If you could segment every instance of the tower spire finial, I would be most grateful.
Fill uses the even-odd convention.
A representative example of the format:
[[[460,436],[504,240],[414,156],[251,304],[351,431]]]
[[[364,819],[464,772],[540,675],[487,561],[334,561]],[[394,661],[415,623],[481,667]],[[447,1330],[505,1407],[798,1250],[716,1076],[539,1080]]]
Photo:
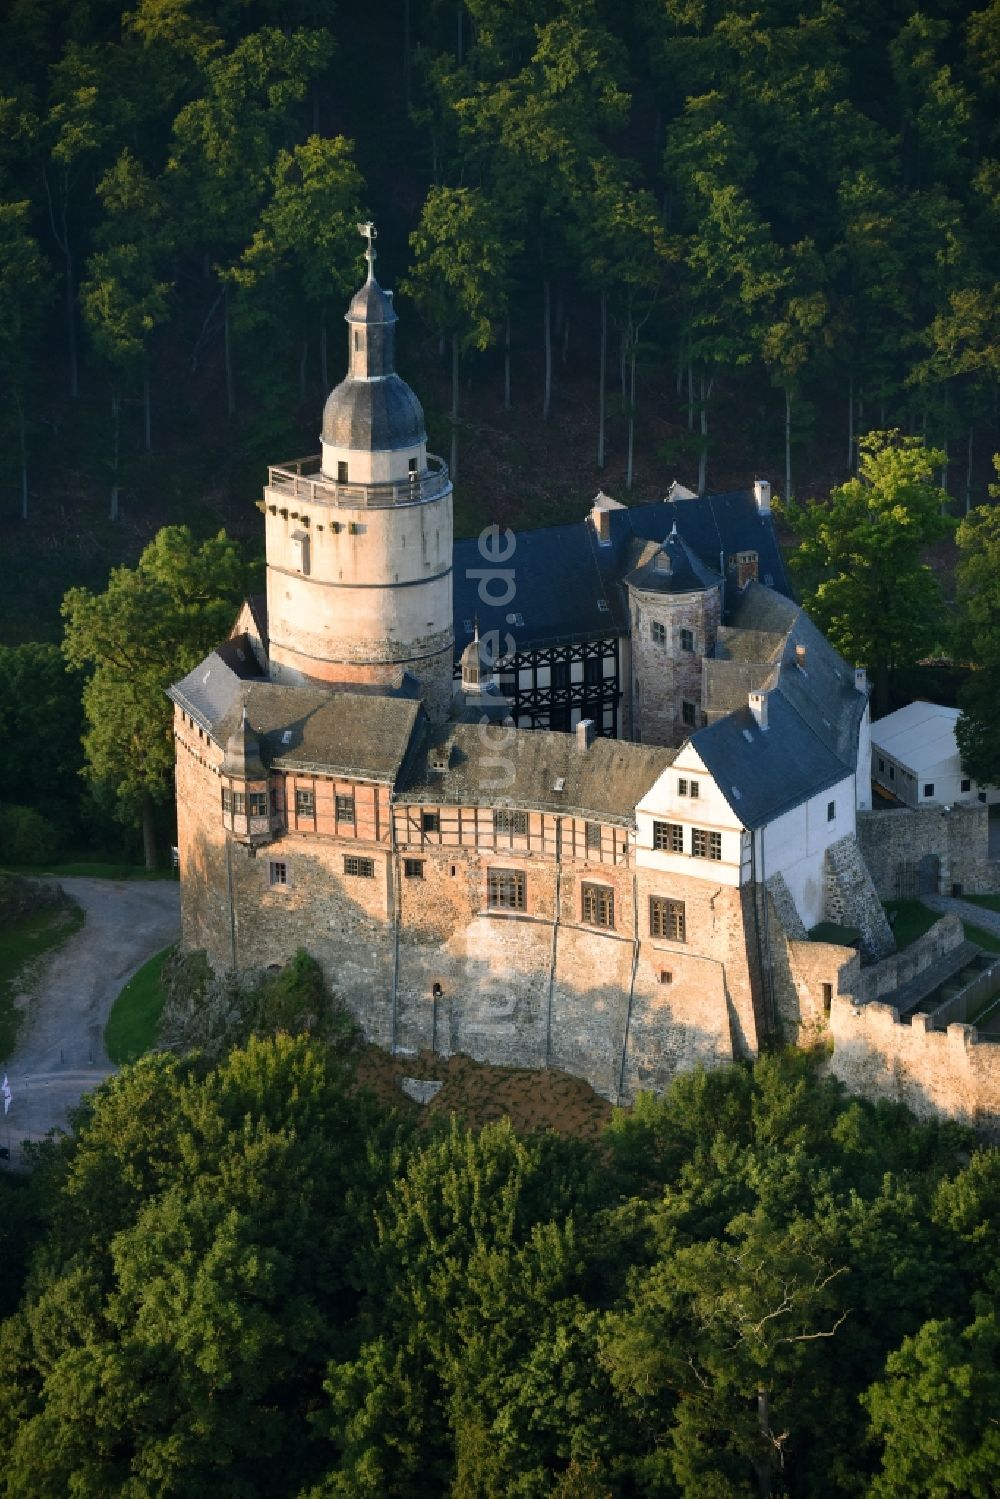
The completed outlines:
[[[377,236],[377,231],[372,220],[358,224],[358,230],[367,242],[365,257],[368,263],[368,281],[374,280],[374,263],[376,256],[376,252],[374,248],[374,241]]]

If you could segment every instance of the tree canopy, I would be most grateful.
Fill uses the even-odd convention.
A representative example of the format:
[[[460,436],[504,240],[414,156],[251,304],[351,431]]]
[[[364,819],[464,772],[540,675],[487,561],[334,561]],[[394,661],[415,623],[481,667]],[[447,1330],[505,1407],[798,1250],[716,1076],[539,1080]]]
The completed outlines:
[[[171,707],[165,689],[188,671],[229,631],[236,607],[248,591],[252,574],[236,545],[223,533],[199,543],[187,527],[165,527],[142,553],[136,568],[114,568],[105,591],[97,595],[82,587],[69,590],[63,604],[65,627],[63,650],[67,664],[87,673],[82,695],[86,726],[84,745],[88,777],[113,789],[122,817],[142,822],[147,864],[156,864],[152,807],[173,795],[173,751]]]
[[[330,1496],[548,1495],[650,1499],[720,1495],[989,1494],[997,1457],[990,1412],[998,1375],[995,1309],[1000,1156],[952,1125],[920,1124],[899,1107],[850,1100],[802,1054],[680,1078],[666,1095],[615,1113],[602,1142],[588,1144],[551,1134],[521,1137],[504,1121],[471,1132],[454,1119],[424,1128],[358,1089],[352,1051],[305,1035],[252,1039],[210,1063],[196,1055],[153,1054],[106,1083],[82,1109],[75,1137],[42,1149],[19,1233],[34,1250],[20,1304],[0,1326],[0,1493],[107,1494]],[[281,983],[315,1007],[311,966],[302,955]]]
[[[859,476],[832,490],[828,504],[788,505],[785,513],[800,542],[792,564],[803,585],[806,607],[848,661],[874,669],[877,708],[886,711],[890,670],[915,662],[943,638],[946,627],[940,584],[923,557],[925,548],[954,529],[944,512],[947,497],[933,479],[944,457],[940,451],[928,450],[920,440],[894,432],[873,432],[860,441]]]

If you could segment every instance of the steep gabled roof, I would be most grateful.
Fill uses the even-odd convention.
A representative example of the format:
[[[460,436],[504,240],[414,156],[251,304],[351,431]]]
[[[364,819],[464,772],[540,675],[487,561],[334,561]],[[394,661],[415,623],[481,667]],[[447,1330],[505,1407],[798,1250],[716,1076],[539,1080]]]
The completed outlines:
[[[770,515],[759,515],[752,491],[736,491],[691,499],[665,500],[607,510],[609,540],[599,541],[589,520],[514,533],[513,551],[500,563],[481,551],[478,538],[458,539],[454,551],[454,614],[457,652],[471,639],[477,614],[482,635],[497,630],[503,643],[510,634],[518,649],[570,641],[608,638],[628,631],[628,613],[624,579],[635,563],[635,542],[665,542],[676,524],[678,536],[694,566],[716,576],[736,552],[756,551],[761,581],[781,593],[791,592]],[[483,579],[483,571],[509,574],[513,595],[500,579]]]

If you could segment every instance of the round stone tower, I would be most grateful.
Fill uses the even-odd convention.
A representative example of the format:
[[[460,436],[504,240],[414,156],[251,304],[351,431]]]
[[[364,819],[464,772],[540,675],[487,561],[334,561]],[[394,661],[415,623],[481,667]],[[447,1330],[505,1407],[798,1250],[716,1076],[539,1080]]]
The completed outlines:
[[[451,703],[453,655],[452,574],[453,528],[451,483],[444,461],[427,453],[423,412],[417,397],[395,371],[395,313],[391,295],[374,280],[374,227],[360,226],[367,239],[368,278],[348,307],[349,361],[347,377],[331,392],[323,412],[321,456],[270,469],[265,495],[270,676],[277,681],[395,686],[407,672],[418,679],[430,717],[445,719]]]
[[[721,615],[722,577],[704,565],[680,537],[675,526],[663,543],[645,542],[631,572],[625,578],[629,601],[630,619],[632,737],[644,743],[677,746],[703,725],[702,698],[702,661],[715,647]]]

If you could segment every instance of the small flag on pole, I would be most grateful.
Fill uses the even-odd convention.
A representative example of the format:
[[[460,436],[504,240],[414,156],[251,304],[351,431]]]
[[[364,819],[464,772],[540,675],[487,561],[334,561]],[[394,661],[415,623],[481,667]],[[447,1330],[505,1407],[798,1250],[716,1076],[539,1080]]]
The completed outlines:
[[[7,1075],[4,1074],[2,1086],[0,1090],[2,1094],[4,1106],[4,1114],[7,1115],[12,1102],[12,1091],[9,1084]]]

